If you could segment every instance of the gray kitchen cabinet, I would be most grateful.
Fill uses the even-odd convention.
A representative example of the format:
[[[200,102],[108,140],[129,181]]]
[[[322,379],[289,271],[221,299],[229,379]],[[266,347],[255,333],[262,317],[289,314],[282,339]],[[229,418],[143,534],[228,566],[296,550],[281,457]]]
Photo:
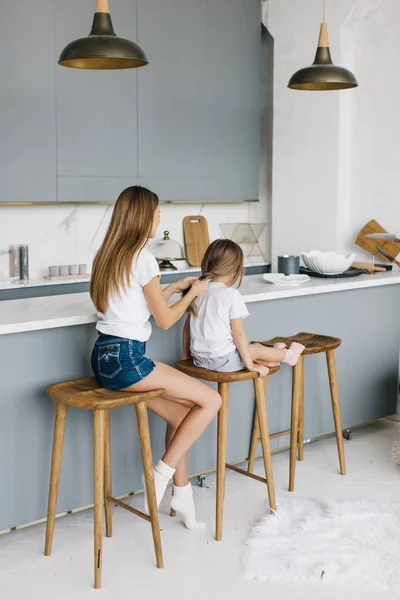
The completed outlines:
[[[94,1],[68,0],[3,0],[0,27],[1,62],[0,69],[1,114],[0,201],[61,201],[78,202],[114,200],[125,186],[136,184],[149,186],[164,200],[241,200],[258,198],[260,98],[260,0],[117,0],[110,3],[114,26],[118,35],[138,41],[148,56],[150,65],[139,70],[99,71],[67,69],[56,64],[60,53],[69,41],[88,35],[93,17]]]
[[[208,82],[210,107],[209,116],[210,141],[207,145],[209,170],[209,177],[215,188],[228,199],[259,199],[260,128],[261,108],[261,27],[260,4],[259,0],[210,0],[208,4]]]
[[[210,139],[208,128],[210,111],[207,76],[207,0],[138,0],[138,41],[147,54],[150,64],[138,73],[139,91],[138,117],[139,161],[139,176],[148,180],[160,195],[167,198],[172,184],[179,195],[177,199],[193,199],[197,192],[199,198],[204,198],[207,187],[209,171],[207,155],[207,145]]]
[[[134,184],[149,186],[164,200],[241,200],[258,198],[260,117],[260,59],[261,33],[259,0],[120,0],[111,4],[114,26],[117,34],[136,40],[148,56],[149,65],[136,71],[104,72],[75,71],[58,67],[56,72],[58,179],[59,200],[74,201],[111,200],[125,187]],[[90,26],[93,8],[89,2],[56,0],[55,38],[57,54],[70,39],[86,34]]]
[[[0,63],[0,96],[1,100],[0,121],[0,202],[40,202],[56,200],[56,138],[54,81],[55,75],[53,25],[53,0],[2,0],[1,5],[0,32],[1,58]]]
[[[137,70],[107,71],[79,70],[56,66],[58,187],[59,201],[90,201],[115,199],[123,188],[131,184],[138,174],[137,120]],[[71,40],[88,35],[93,20],[94,2],[78,0],[55,0],[55,45],[54,64],[58,60],[60,52]],[[117,35],[135,40],[137,36],[136,9],[136,0],[119,0],[110,3],[113,24]]]
[[[179,199],[258,199],[260,116],[260,67],[261,33],[259,0],[138,0],[138,22],[139,42],[148,54],[150,66],[139,71],[139,175],[151,182],[161,196],[168,198],[173,188]]]

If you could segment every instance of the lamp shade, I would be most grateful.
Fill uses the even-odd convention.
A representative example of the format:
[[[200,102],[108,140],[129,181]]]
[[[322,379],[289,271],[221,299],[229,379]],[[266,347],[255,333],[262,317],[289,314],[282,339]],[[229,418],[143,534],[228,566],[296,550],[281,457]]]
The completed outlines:
[[[292,76],[289,82],[288,87],[292,89],[310,91],[339,90],[353,88],[358,86],[357,80],[352,72],[346,69],[333,64],[329,47],[327,25],[325,22],[321,24],[318,46],[314,62],[311,66],[299,70]]]
[[[92,29],[89,36],[75,40],[68,44],[61,53],[59,60],[60,65],[71,68],[98,70],[109,70],[135,68],[147,65],[148,61],[144,52],[137,44],[127,39],[119,37],[115,34],[108,6],[108,0],[96,0],[96,10],[93,21]]]

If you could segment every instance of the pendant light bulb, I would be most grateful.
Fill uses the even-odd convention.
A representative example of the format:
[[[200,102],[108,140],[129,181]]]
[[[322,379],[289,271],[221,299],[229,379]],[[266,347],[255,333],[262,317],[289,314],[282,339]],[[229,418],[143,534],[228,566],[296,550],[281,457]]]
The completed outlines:
[[[309,91],[322,91],[348,89],[353,88],[358,86],[357,80],[352,72],[346,69],[333,64],[330,52],[328,34],[327,24],[325,20],[325,0],[323,0],[323,21],[321,25],[317,50],[314,62],[311,66],[301,69],[294,74],[291,78],[288,85],[290,89]]]
[[[91,31],[87,37],[78,39],[68,44],[61,53],[58,63],[62,66],[79,69],[102,70],[110,70],[136,68],[147,65],[148,61],[144,52],[136,43],[116,35],[112,24],[108,0],[96,0],[96,8]]]

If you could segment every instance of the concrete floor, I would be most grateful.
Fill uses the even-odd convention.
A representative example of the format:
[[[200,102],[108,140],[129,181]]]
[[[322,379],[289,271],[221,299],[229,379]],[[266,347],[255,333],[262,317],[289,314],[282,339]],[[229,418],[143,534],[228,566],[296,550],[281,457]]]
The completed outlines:
[[[240,580],[240,557],[252,526],[265,514],[266,490],[262,484],[228,470],[227,474],[223,541],[218,543],[213,540],[215,501],[215,476],[207,476],[206,488],[195,487],[198,518],[209,523],[206,530],[194,532],[186,530],[177,519],[170,519],[167,514],[167,502],[161,506],[161,522],[165,569],[155,569],[151,532],[148,524],[119,508],[114,509],[114,538],[104,540],[103,569],[103,590],[95,591],[92,587],[93,518],[91,510],[57,519],[52,558],[43,557],[44,524],[0,536],[0,596],[8,600],[66,600],[83,600],[100,597],[106,600],[119,598],[160,599],[241,599],[245,597],[268,599],[293,600],[306,597],[310,600],[331,600],[351,595],[353,600],[376,600],[376,594],[354,589],[331,586],[322,581],[312,585],[272,585]],[[355,499],[398,501],[400,494],[400,469],[389,455],[393,444],[400,436],[398,423],[388,420],[354,431],[352,440],[345,443],[348,475],[339,476],[335,438],[329,438],[305,446],[305,462],[297,464],[295,496],[311,498],[316,496],[338,500]],[[277,499],[287,496],[288,455],[286,451],[274,455],[274,469]],[[400,594],[380,593],[379,600],[399,598]],[[132,505],[141,506],[141,496],[131,498]],[[262,473],[262,463],[257,459],[256,472]]]

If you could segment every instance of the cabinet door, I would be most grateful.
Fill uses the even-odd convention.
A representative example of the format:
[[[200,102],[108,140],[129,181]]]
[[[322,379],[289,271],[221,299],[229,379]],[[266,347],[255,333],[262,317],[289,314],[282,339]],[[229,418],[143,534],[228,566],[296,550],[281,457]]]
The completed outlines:
[[[204,186],[208,175],[208,162],[205,153],[208,141],[207,129],[209,111],[207,81],[207,0],[138,0],[138,41],[148,54],[149,66],[139,72],[138,138],[139,142],[139,177],[146,179],[165,199],[183,199],[193,197],[197,186]],[[170,197],[175,189],[175,198]]]
[[[78,201],[111,200],[116,198],[121,190],[137,176],[137,70],[103,71],[78,70],[57,66],[56,75],[57,105],[57,145],[58,167],[59,201]],[[55,0],[55,21],[56,61],[66,44],[89,33],[94,15],[94,1],[70,0]],[[137,38],[136,13],[136,0],[120,0],[110,3],[113,24],[117,35],[133,40]]]
[[[56,200],[56,152],[54,80],[55,76],[53,26],[53,0],[1,0],[0,37],[1,52],[0,65],[0,96],[1,100],[0,125],[1,150],[0,155],[0,199],[4,202],[39,202]]]
[[[260,72],[261,66],[261,9],[259,0],[211,0],[208,4],[208,45],[209,59],[208,82],[211,96],[210,103],[211,137],[208,145],[210,172],[210,179],[215,182],[215,186],[226,199],[259,199],[259,169],[261,94]]]
[[[139,72],[139,176],[144,178],[165,198],[200,200],[258,199],[260,131],[260,82],[261,12],[259,0],[138,0],[138,40],[148,53],[150,65]]]

